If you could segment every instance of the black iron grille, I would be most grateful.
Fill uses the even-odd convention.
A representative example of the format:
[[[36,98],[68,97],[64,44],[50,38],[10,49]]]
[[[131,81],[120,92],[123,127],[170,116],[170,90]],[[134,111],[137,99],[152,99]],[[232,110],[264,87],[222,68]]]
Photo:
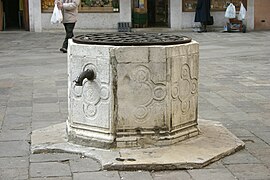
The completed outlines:
[[[121,33],[117,32],[119,33],[91,33],[74,37],[73,40],[75,43],[86,44],[108,45],[123,46],[134,46],[153,45],[167,45],[182,44],[191,42],[191,38],[184,36],[175,35],[159,33],[133,33],[129,32]]]

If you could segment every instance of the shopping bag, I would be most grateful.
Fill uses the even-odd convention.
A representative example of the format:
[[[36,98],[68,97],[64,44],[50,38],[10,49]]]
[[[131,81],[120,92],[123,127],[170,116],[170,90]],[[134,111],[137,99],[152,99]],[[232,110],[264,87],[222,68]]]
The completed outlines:
[[[240,10],[238,16],[238,20],[242,21],[243,20],[245,19],[246,14],[246,10],[243,4],[241,2]]]
[[[61,23],[63,19],[62,11],[58,9],[57,4],[55,4],[53,11],[53,13],[51,17],[51,24],[54,24]]]
[[[235,18],[236,17],[236,13],[235,6],[231,3],[230,3],[226,10],[225,15],[226,18]]]

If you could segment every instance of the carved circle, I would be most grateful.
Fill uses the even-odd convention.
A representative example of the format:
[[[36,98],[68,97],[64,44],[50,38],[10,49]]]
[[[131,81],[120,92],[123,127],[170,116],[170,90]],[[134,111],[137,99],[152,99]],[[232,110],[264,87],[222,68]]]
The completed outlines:
[[[134,114],[137,119],[143,119],[147,116],[148,112],[147,108],[143,106],[139,106],[135,111],[135,113]]]
[[[189,75],[189,69],[188,65],[184,64],[186,65],[183,65],[182,70],[182,75],[181,75],[183,79],[188,79]]]
[[[89,105],[84,105],[84,112],[87,117],[92,117],[96,115],[97,111],[96,106],[92,104],[87,104]]]
[[[109,98],[109,91],[108,87],[104,86],[102,87],[101,87],[100,91],[100,95],[101,99],[105,100]]]
[[[143,66],[141,66],[137,68],[134,74],[135,78],[135,81],[142,83],[148,81],[148,80],[150,76],[149,70],[145,67]]]
[[[179,94],[178,84],[177,86],[176,82],[172,87],[172,96],[173,98],[177,98]]]
[[[182,111],[184,114],[189,111],[190,106],[190,102],[188,101],[183,101],[181,107]]]
[[[192,81],[191,93],[194,93],[192,94],[196,93],[197,89],[197,84],[195,80]]]
[[[83,88],[83,97],[84,101],[85,101],[89,103],[96,104],[100,99],[100,88],[98,84],[94,81],[89,82],[88,80],[84,85]]]
[[[164,87],[158,86],[154,88],[153,95],[154,99],[159,100],[159,101],[164,99],[166,95],[166,91]]]

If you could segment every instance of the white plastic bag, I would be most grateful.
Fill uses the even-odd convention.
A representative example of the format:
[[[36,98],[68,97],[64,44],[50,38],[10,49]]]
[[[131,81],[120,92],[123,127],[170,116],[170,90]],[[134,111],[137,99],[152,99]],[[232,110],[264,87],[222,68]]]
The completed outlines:
[[[57,4],[55,4],[52,16],[51,17],[51,24],[54,24],[61,23],[63,19],[62,11],[58,9]]]
[[[225,15],[226,18],[235,18],[236,16],[236,11],[235,6],[231,3],[230,3],[226,10]]]
[[[246,10],[243,4],[241,3],[240,9],[238,17],[238,20],[242,20],[241,21],[245,19],[246,14]]]

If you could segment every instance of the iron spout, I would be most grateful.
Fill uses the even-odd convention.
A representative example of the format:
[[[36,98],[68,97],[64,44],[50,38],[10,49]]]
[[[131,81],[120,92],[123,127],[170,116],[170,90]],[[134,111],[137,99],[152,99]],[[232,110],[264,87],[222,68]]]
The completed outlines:
[[[83,81],[86,77],[89,81],[93,81],[96,77],[95,73],[92,69],[88,69],[84,71],[80,74],[80,76],[75,80],[74,81],[76,86],[82,86]]]

